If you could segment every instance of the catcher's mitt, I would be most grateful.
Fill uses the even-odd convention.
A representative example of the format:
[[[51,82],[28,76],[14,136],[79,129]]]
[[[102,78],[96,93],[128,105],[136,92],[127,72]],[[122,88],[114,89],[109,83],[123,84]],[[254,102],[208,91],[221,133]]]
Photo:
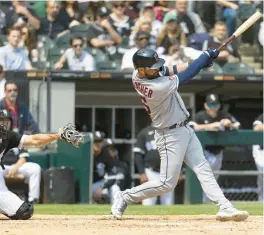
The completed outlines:
[[[62,139],[63,139],[67,142],[72,144],[73,146],[78,147],[79,144],[84,142],[84,135],[77,131],[74,125],[70,123],[67,124],[62,126],[59,131],[60,134]]]

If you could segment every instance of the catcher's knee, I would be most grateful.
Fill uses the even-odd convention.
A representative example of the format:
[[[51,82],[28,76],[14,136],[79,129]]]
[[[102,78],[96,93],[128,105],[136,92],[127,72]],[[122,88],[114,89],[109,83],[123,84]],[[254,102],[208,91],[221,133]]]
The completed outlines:
[[[15,215],[11,216],[9,216],[10,219],[17,220],[26,220],[30,219],[33,215],[34,211],[34,208],[32,204],[25,202],[24,202],[17,211]]]

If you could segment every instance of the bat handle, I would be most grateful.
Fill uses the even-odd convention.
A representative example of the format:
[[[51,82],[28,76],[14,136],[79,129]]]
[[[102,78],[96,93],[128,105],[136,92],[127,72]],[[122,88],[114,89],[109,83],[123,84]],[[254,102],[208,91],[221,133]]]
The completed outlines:
[[[229,43],[234,39],[237,37],[233,34],[233,35],[226,40],[218,49],[220,51]]]

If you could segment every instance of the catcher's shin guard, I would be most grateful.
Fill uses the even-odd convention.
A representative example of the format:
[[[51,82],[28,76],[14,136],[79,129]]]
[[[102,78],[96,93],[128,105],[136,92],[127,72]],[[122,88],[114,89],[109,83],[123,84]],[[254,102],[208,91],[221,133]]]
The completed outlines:
[[[14,220],[27,220],[31,218],[33,216],[34,210],[33,204],[32,204],[25,202],[24,202],[17,211],[15,215],[11,216],[7,216],[11,219]]]

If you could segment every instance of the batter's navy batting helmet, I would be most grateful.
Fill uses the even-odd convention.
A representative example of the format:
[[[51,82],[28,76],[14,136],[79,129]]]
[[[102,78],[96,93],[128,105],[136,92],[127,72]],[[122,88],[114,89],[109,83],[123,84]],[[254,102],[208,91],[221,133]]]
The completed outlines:
[[[133,62],[135,69],[142,68],[158,69],[162,67],[164,65],[165,61],[164,59],[159,58],[157,52],[151,49],[139,49],[133,56]]]

